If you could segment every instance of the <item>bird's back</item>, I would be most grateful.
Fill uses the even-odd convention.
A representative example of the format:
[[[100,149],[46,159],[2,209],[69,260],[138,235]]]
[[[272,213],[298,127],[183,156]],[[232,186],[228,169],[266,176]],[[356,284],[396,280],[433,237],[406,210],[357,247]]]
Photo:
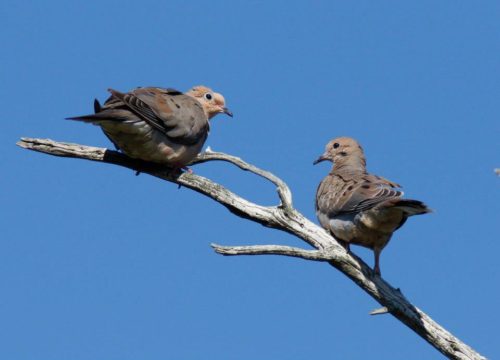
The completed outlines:
[[[202,105],[195,99],[176,90],[153,87],[146,87],[133,90],[127,93],[123,93],[110,89],[111,95],[102,106],[95,104],[96,113],[71,119],[89,122],[101,126],[104,132],[117,147],[130,157],[180,167],[185,165],[189,162],[200,152],[209,132],[208,118],[203,109]]]

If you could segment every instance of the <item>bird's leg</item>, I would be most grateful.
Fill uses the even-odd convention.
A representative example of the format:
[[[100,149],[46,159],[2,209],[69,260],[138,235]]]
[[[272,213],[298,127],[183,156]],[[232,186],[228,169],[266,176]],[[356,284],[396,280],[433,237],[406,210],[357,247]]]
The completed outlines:
[[[350,243],[342,240],[337,239],[337,240],[341,246],[343,246],[345,248],[347,252],[350,252]]]
[[[177,172],[181,175],[183,171],[188,172],[186,173],[191,174],[194,172],[186,165],[178,163],[175,163],[169,166],[171,168],[173,172]]]
[[[192,174],[193,172],[188,166],[184,165],[177,165],[179,164],[172,166],[172,171],[181,175],[183,172],[184,171],[189,174]],[[178,184],[178,189],[179,189],[183,186],[180,184]]]
[[[376,248],[374,250],[374,256],[375,260],[374,271],[377,275],[381,276],[379,261],[381,250]]]

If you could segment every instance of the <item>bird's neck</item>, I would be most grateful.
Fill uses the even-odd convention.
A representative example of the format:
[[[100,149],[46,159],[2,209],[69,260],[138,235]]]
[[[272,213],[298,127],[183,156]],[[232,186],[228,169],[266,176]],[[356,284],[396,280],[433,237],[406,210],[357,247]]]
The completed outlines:
[[[362,157],[350,157],[352,158],[347,158],[342,161],[337,161],[332,168],[332,172],[342,173],[355,175],[360,174],[366,174],[366,160]]]
[[[208,118],[208,120],[210,120],[220,112],[209,112],[207,111],[205,112]]]

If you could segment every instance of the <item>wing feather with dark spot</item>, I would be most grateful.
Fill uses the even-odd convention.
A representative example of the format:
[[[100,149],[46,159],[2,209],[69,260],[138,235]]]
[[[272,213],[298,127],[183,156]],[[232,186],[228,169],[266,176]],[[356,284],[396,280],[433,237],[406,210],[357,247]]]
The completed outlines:
[[[102,107],[98,100],[94,101],[95,114],[66,118],[68,119],[88,122],[98,125],[106,121],[125,121],[130,122],[143,121],[156,130],[162,133],[173,142],[185,145],[193,145],[206,138],[209,130],[208,118],[204,111],[202,106],[197,100],[174,89],[168,89],[153,87],[141,87],[125,93],[110,89],[111,94]]]
[[[207,135],[209,128],[208,118],[205,114],[201,105],[197,100],[174,89],[167,89],[146,87],[144,88],[139,88],[125,94],[109,89],[112,94],[112,98],[117,99],[138,117],[147,122],[150,126],[163,133],[174,141],[181,144],[190,145],[196,143]],[[121,105],[109,98],[109,106],[114,108]],[[108,101],[104,106],[108,105]]]
[[[330,218],[337,215],[354,213],[370,209],[387,201],[398,199],[403,195],[402,191],[395,189],[398,185],[382,178],[367,174],[360,177],[352,177],[334,173],[328,175],[320,184],[317,191],[316,200],[316,209],[328,215]]]

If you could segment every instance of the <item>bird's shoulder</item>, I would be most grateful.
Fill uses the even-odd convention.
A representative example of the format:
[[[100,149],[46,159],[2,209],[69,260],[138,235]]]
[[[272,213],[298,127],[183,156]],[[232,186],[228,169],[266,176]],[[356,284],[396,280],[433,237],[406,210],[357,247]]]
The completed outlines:
[[[350,187],[352,190],[353,180],[341,176],[333,172],[327,175],[319,184],[316,193],[316,209],[322,212],[327,213],[335,212],[347,194],[346,189]]]
[[[198,120],[208,121],[201,105],[196,99],[177,90],[172,88],[148,87],[141,88],[137,88],[130,92],[131,95],[136,97],[144,102],[154,110],[160,118],[169,118],[173,117],[178,119],[187,120],[193,117]]]

